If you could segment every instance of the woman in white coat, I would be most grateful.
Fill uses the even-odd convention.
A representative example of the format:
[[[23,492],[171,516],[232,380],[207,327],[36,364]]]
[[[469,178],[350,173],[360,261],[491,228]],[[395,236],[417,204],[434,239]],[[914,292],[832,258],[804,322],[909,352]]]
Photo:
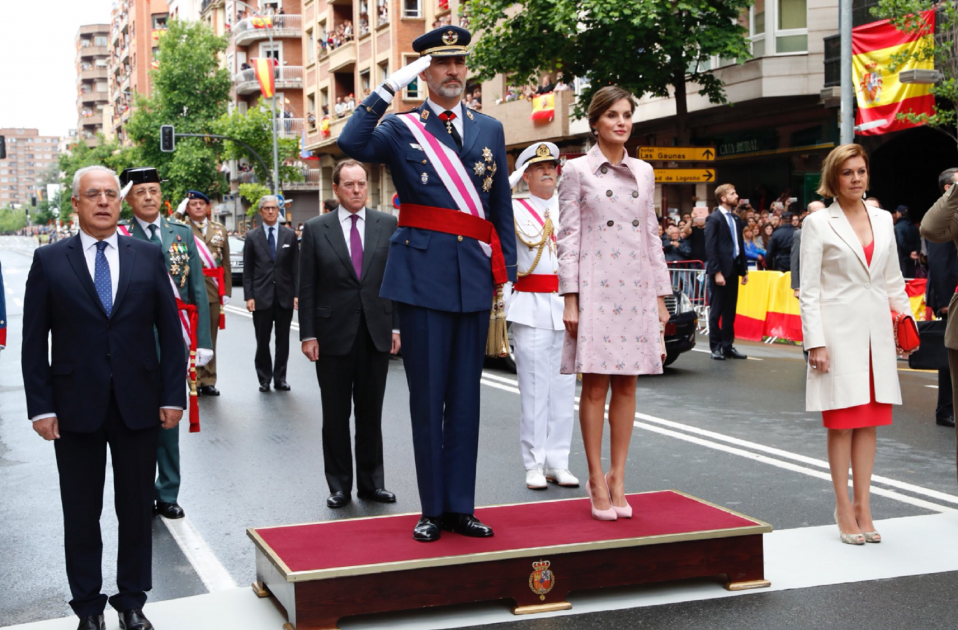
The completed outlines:
[[[868,156],[859,144],[847,144],[834,148],[823,164],[819,195],[836,199],[827,210],[809,215],[803,225],[801,247],[801,312],[805,349],[809,351],[806,392],[806,410],[823,412],[823,424],[828,430],[828,456],[836,498],[835,516],[842,542],[859,545],[882,540],[872,521],[869,499],[876,447],[876,427],[892,423],[892,404],[902,404],[891,312],[911,313],[898,260],[892,217],[888,212],[865,205],[861,199],[868,186]],[[854,480],[853,501],[848,497],[848,474],[850,463]]]

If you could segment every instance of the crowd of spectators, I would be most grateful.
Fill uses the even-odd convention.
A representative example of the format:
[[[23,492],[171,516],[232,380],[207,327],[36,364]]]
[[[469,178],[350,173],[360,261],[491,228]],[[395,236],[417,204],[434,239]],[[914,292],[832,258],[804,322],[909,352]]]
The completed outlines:
[[[320,54],[333,50],[354,39],[354,32],[352,20],[345,20],[338,24],[332,32],[324,32],[319,41]],[[361,23],[362,34],[368,33],[368,19]]]

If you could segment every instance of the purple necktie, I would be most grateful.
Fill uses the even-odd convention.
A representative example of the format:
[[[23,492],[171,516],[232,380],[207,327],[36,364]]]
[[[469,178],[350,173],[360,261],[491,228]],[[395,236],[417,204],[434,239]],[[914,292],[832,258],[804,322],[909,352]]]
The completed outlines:
[[[363,252],[362,241],[357,227],[358,215],[352,214],[350,217],[352,221],[350,233],[350,249],[353,266],[357,279],[361,278],[362,265],[363,261]]]

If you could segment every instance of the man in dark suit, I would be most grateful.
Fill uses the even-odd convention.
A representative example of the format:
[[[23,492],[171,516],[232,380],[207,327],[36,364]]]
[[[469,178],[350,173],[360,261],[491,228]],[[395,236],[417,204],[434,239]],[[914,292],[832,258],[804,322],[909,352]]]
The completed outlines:
[[[931,308],[937,317],[947,319],[949,315],[949,304],[958,284],[958,249],[953,241],[937,243],[926,240],[928,271],[926,294],[926,305]],[[937,425],[955,428],[952,382],[950,369],[946,368],[938,371],[938,394],[935,416]],[[951,168],[942,172],[939,177],[939,188],[942,195],[955,184],[958,177],[958,168]]]
[[[72,595],[71,606],[80,619],[79,630],[105,630],[103,613],[108,597],[102,593],[100,518],[102,508],[107,444],[111,451],[119,526],[117,581],[119,593],[108,599],[126,630],[145,630],[153,627],[141,612],[151,585],[153,487],[159,430],[176,429],[186,403],[183,344],[175,299],[161,249],[153,244],[117,235],[121,188],[115,173],[97,165],[76,171],[71,202],[78,216],[81,233],[36,251],[25,289],[22,367],[28,412],[34,428],[46,440],[54,440],[63,509],[67,573]]]
[[[286,381],[286,372],[289,353],[289,333],[294,309],[298,308],[297,294],[298,278],[298,242],[294,231],[279,224],[279,199],[271,194],[260,198],[259,209],[264,224],[247,233],[243,254],[244,260],[243,285],[247,308],[253,315],[257,346],[255,358],[255,364],[261,392],[269,392],[271,380],[278,391],[290,391],[290,386]],[[276,328],[276,353],[274,362],[270,355],[270,340],[274,324]]]
[[[708,217],[705,228],[707,264],[710,293],[709,337],[712,359],[721,360],[728,358],[743,359],[748,358],[733,347],[735,322],[739,277],[743,286],[747,283],[748,268],[742,238],[743,223],[732,211],[739,199],[733,184],[724,184],[716,187],[715,194],[721,205]]]
[[[792,212],[783,212],[781,220],[781,225],[775,229],[766,246],[767,253],[765,258],[770,270],[786,272],[791,271],[791,256],[793,249],[793,243],[796,232],[796,228],[792,226]]]
[[[353,160],[344,160],[337,165],[332,175],[333,191],[341,203],[335,211],[310,219],[303,228],[300,276],[300,333],[303,354],[315,363],[322,397],[323,419],[323,447],[325,474],[330,491],[326,504],[331,508],[343,507],[350,502],[353,478],[349,420],[355,403],[357,497],[380,502],[395,502],[396,496],[384,488],[383,449],[381,427],[382,408],[390,354],[396,354],[400,347],[398,317],[391,300],[379,297],[391,237],[397,226],[397,217],[366,208],[367,174],[362,164]]]
[[[921,238],[919,229],[911,220],[908,206],[900,205],[895,212],[898,217],[894,227],[901,270],[904,277],[909,279],[915,277],[917,263],[921,246]]]

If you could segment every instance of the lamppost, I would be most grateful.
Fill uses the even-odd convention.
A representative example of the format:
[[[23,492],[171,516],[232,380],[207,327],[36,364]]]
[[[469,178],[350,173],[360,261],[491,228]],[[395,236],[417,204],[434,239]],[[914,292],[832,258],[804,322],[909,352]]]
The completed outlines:
[[[275,83],[271,98],[272,116],[272,137],[273,159],[273,194],[278,196],[279,192],[278,161],[278,152],[276,94]],[[273,18],[276,16],[271,16],[268,22],[264,21],[264,25],[267,31],[271,51],[276,54],[272,32],[273,28]],[[260,10],[240,0],[234,0],[236,5],[242,5],[256,14]],[[234,10],[233,19],[235,23],[236,15]],[[273,57],[274,61],[278,63],[278,59]]]

